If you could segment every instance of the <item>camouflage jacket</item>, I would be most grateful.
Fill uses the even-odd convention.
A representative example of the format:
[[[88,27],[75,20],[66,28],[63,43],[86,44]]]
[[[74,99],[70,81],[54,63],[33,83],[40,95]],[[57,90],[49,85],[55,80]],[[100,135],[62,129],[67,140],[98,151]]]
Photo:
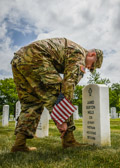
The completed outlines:
[[[36,41],[22,48],[18,51],[15,53],[23,58],[25,62],[33,63],[35,64],[39,62],[40,56],[41,58],[44,54],[44,57],[49,59],[49,61],[51,61],[58,73],[60,73],[64,74],[64,77],[62,81],[62,92],[70,101],[73,97],[73,93],[75,85],[78,84],[78,83],[83,76],[84,72],[80,67],[85,67],[85,60],[87,52],[87,50],[82,47],[74,42],[71,41],[65,38],[53,38],[49,39]]]

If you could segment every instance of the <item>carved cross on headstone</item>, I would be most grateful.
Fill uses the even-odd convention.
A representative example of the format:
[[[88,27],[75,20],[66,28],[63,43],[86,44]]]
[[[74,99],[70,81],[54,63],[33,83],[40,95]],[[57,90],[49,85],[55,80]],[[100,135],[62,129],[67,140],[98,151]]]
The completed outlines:
[[[93,95],[92,94],[92,89],[90,87],[88,90],[89,96]]]

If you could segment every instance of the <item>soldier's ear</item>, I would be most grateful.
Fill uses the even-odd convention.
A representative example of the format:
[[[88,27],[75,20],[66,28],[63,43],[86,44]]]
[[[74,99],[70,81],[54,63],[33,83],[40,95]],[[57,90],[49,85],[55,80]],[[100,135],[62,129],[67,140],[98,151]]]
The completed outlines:
[[[96,52],[92,52],[91,55],[91,56],[95,57],[93,56],[96,56]]]

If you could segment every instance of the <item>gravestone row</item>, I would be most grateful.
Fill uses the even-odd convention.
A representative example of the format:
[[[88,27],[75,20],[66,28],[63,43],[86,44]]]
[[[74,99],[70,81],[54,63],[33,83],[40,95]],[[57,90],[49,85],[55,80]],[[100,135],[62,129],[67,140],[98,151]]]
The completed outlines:
[[[49,128],[49,121],[51,118],[50,114],[49,116],[49,112],[44,106],[44,109],[42,113],[41,118],[38,125],[36,132],[36,135],[37,137],[41,137],[48,136]],[[3,108],[2,124],[2,126],[8,126],[9,122],[9,105],[4,105]],[[20,101],[18,101],[16,102],[15,117],[15,126],[16,126],[18,118],[20,114],[21,110],[21,106]],[[77,110],[75,111],[74,118],[75,119],[77,120],[79,118],[78,115],[78,109],[76,105]]]
[[[95,85],[91,84],[87,86],[83,89],[82,97],[83,95],[83,108],[82,106],[83,112],[83,141],[86,143],[93,144],[101,146],[105,146],[106,145],[110,146],[111,142],[110,141],[110,126],[109,107],[109,100],[108,87],[104,85]],[[44,109],[40,119],[36,133],[36,134],[37,137],[41,137],[48,136],[49,132],[49,119],[50,119],[48,110],[45,107]],[[8,125],[9,107],[8,105],[4,105],[3,110],[3,115],[2,124],[3,126],[7,126]],[[15,124],[16,126],[18,116],[19,116],[21,110],[21,106],[19,100],[16,104],[16,109]],[[76,107],[77,109],[74,113],[73,118],[75,119],[79,119],[78,111],[78,107]],[[115,109],[111,109],[114,111],[115,111]]]

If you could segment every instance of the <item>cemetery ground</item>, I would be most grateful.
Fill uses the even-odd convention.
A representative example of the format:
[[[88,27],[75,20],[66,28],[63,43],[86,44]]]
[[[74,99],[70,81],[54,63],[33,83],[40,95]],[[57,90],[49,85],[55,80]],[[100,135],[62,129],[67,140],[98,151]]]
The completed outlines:
[[[9,126],[5,127],[2,127],[1,121],[0,124],[0,168],[120,168],[120,119],[111,119],[110,121],[111,133],[111,147],[102,147],[92,146],[86,147],[72,148],[62,149],[61,145],[60,134],[57,130],[52,120],[49,121],[50,124],[49,129],[49,136],[44,138],[35,138],[31,140],[27,140],[27,144],[30,146],[34,146],[38,148],[38,150],[33,152],[25,153],[20,152],[14,153],[10,153],[10,150],[14,142],[15,137],[14,134],[14,129],[15,125],[14,121],[9,121]],[[80,119],[75,121],[76,129],[77,130],[73,133],[75,134],[75,138],[80,142],[82,142],[82,119]]]

